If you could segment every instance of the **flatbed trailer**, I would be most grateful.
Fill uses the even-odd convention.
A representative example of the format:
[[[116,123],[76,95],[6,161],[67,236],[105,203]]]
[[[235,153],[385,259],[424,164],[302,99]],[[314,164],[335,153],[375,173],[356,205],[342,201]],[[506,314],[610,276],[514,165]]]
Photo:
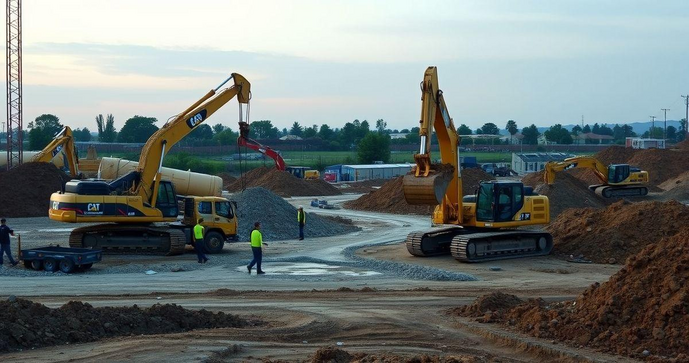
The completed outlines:
[[[69,248],[57,246],[44,247],[31,249],[25,249],[20,251],[20,258],[24,263],[24,267],[36,270],[44,269],[45,271],[54,272],[59,270],[65,273],[70,273],[78,269],[85,270],[90,269],[94,263],[100,262],[102,258],[102,251],[82,248]]]

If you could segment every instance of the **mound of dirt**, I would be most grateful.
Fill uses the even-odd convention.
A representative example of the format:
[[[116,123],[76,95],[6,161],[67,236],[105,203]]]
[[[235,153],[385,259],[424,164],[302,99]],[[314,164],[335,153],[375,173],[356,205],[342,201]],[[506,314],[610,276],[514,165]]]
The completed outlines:
[[[29,162],[20,165],[8,171],[0,171],[0,217],[26,217],[47,216],[51,194],[61,190],[66,182],[71,179],[68,175],[50,163]]]
[[[511,321],[521,330],[540,337],[558,339],[574,345],[583,345],[622,355],[640,358],[649,355],[651,360],[657,360],[683,362],[689,361],[689,335],[685,329],[689,324],[689,235],[689,229],[684,229],[679,233],[651,244],[637,254],[628,259],[626,265],[607,282],[602,285],[594,284],[574,301],[547,305],[541,300],[533,300],[509,311],[505,317],[505,321]]]
[[[489,355],[474,356],[470,355],[455,355],[442,356],[434,355],[401,355],[394,353],[371,354],[358,352],[354,353],[350,353],[342,349],[333,347],[325,347],[317,350],[307,362],[316,363],[399,363],[404,362],[417,363],[473,363],[498,362],[498,360]],[[267,361],[267,363],[271,363],[273,361]]]
[[[216,174],[223,180],[223,189],[227,190],[228,187],[238,179],[227,172],[223,172],[223,173]]]
[[[605,206],[606,202],[588,188],[588,184],[571,174],[571,170],[557,173],[554,184],[549,185],[544,182],[544,174],[541,170],[540,172],[529,173],[522,178],[524,185],[533,187],[536,193],[547,196],[549,200],[551,221],[558,217],[564,211],[571,208],[601,208]],[[583,175],[582,171],[578,171],[578,174]]]
[[[303,196],[329,196],[342,194],[338,189],[321,179],[313,180],[306,180],[297,178],[287,172],[267,167],[261,167],[247,172],[238,179],[226,186],[226,189],[230,192],[237,192],[247,188],[256,187],[263,187],[282,197]]]
[[[590,208],[566,210],[553,222],[546,229],[554,237],[554,253],[567,256],[572,255],[578,256],[582,254],[588,259],[598,263],[623,263],[630,256],[637,253],[650,244],[654,243],[662,238],[673,236],[679,232],[681,226],[689,225],[689,207],[675,201],[662,202],[652,201],[633,203],[619,201],[603,209],[596,209]]]
[[[258,187],[246,189],[242,192],[234,193],[229,199],[237,202],[238,234],[240,241],[248,241],[255,222],[260,221],[264,242],[298,238],[299,231],[297,221],[297,209],[282,198],[264,188]],[[321,237],[349,233],[359,229],[354,224],[340,223],[334,220],[321,217],[308,211],[306,207],[306,216],[305,237]]]
[[[605,165],[621,163],[625,163],[635,155],[638,150],[621,146],[611,146],[602,150],[595,154],[596,159],[597,159]]]
[[[689,155],[682,150],[672,149],[634,149],[617,146],[611,146],[601,151],[594,156],[605,165],[620,163],[629,164],[649,173],[649,185],[653,191],[662,183],[683,173],[689,169]]]
[[[683,150],[689,149],[689,139],[686,139],[681,142],[675,145],[675,148],[680,149],[685,149]]]
[[[469,317],[480,317],[479,322],[487,322],[500,321],[500,317],[504,312],[517,306],[523,303],[523,300],[514,295],[502,293],[503,292],[496,292],[479,297],[473,304],[451,309],[449,314]]]
[[[379,189],[362,196],[355,200],[344,203],[344,207],[350,209],[366,211],[402,214],[411,214],[430,215],[436,206],[416,205],[411,205],[406,202],[403,191],[403,177],[400,176],[387,182]],[[462,169],[463,195],[474,194],[482,180],[495,180],[493,176],[478,168]]]
[[[107,337],[172,333],[200,329],[228,327],[240,328],[258,324],[223,312],[215,313],[204,310],[188,310],[173,304],[161,305],[157,304],[149,308],[129,307],[108,307],[96,308],[86,303],[72,301],[55,310],[28,300],[18,299],[14,301],[7,300],[0,302],[0,352],[39,347],[96,341]]]

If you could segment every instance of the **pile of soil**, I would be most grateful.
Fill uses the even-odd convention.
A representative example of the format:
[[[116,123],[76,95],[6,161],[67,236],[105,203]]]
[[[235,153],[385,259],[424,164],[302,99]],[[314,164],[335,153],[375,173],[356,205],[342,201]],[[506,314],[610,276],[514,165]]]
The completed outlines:
[[[676,177],[685,172],[689,169],[689,155],[682,150],[670,149],[634,149],[617,146],[611,146],[598,153],[594,156],[605,165],[617,163],[625,163],[639,168],[649,173],[649,185],[653,191],[654,189],[667,180]]]
[[[686,139],[681,142],[675,145],[675,148],[684,150],[689,149],[689,139]]]
[[[689,323],[689,233],[689,229],[684,228],[679,234],[651,244],[637,254],[628,259],[626,265],[607,282],[601,285],[596,283],[572,301],[547,304],[542,299],[532,299],[502,314],[501,323],[512,325],[519,330],[541,338],[556,339],[574,346],[586,346],[621,355],[652,360],[683,362],[689,361],[689,334],[685,331]]]
[[[567,256],[572,255],[577,256],[581,255],[597,263],[623,263],[630,256],[637,253],[650,244],[655,243],[662,238],[676,235],[681,227],[689,224],[689,207],[675,201],[662,202],[652,201],[633,203],[619,201],[603,209],[586,208],[582,209],[572,209],[565,211],[545,229],[554,236],[554,253]]]
[[[229,199],[237,202],[238,234],[239,241],[248,241],[255,222],[261,222],[261,230],[264,242],[298,238],[299,231],[297,221],[297,209],[285,200],[265,188],[258,187],[248,189],[231,195]],[[353,232],[359,229],[348,220],[346,224],[332,219],[321,217],[308,211],[309,208],[305,208],[306,214],[306,225],[304,230],[306,238],[315,237],[323,237]]]
[[[595,154],[595,158],[601,162],[605,165],[623,163],[625,163],[635,155],[638,150],[621,146],[611,146],[602,150]]]
[[[387,182],[379,189],[362,196],[355,200],[344,203],[344,207],[350,209],[366,211],[402,214],[413,214],[428,215],[432,213],[436,206],[416,205],[411,205],[406,202],[403,191],[403,177],[400,176]],[[494,180],[495,178],[481,169],[475,168],[471,168],[462,170],[463,195],[474,194],[478,188],[481,181],[490,180]]]
[[[267,189],[278,195],[283,197],[302,196],[323,196],[342,195],[340,191],[329,183],[321,179],[313,180],[306,180],[297,178],[285,171],[280,171],[274,168],[262,167],[252,170],[244,174],[225,188],[230,192],[238,192],[245,188],[260,187]]]
[[[480,322],[486,322],[500,321],[503,313],[523,303],[523,300],[514,295],[502,293],[503,292],[494,292],[477,298],[472,304],[452,309],[448,312],[453,315],[472,317],[477,317]]]
[[[544,172],[542,171],[527,174],[522,179],[524,185],[533,187],[536,193],[547,196],[549,200],[551,222],[567,209],[574,208],[601,208],[606,206],[606,201],[587,188],[589,184],[583,181],[570,173],[574,170],[557,173],[554,184],[549,185],[544,182]],[[584,175],[580,169],[577,174]]]
[[[26,217],[47,216],[51,194],[61,190],[67,181],[71,179],[68,175],[50,163],[29,162],[20,165],[8,171],[0,171],[0,212],[0,217]]]
[[[223,181],[223,189],[226,190],[233,183],[237,180],[237,178],[226,172],[222,172],[222,173],[217,174]]]
[[[395,363],[405,362],[432,363],[472,363],[495,362],[499,361],[490,356],[484,355],[480,356],[464,355],[451,355],[447,356],[429,355],[423,355],[405,356],[393,353],[372,354],[364,353],[350,353],[342,349],[333,347],[325,347],[317,350],[308,362],[313,363]]]
[[[55,310],[28,300],[0,301],[0,352],[39,347],[96,341],[104,338],[118,336],[158,334],[181,332],[198,329],[234,327],[240,328],[258,324],[223,312],[215,313],[204,310],[188,310],[174,304],[156,305],[149,308],[129,307],[106,307],[96,308],[86,303],[72,301]]]

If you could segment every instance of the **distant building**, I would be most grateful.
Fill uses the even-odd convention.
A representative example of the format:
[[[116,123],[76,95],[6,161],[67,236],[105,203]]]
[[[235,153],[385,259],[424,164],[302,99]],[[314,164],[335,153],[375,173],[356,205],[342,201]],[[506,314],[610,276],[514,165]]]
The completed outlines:
[[[406,138],[406,136],[410,133],[390,133],[389,135],[391,139],[402,139]]]
[[[543,134],[542,134],[537,137],[537,144],[540,145],[552,145],[557,143],[549,141],[548,141],[545,135]]]
[[[614,141],[614,137],[607,135],[600,135],[592,133],[581,133],[573,137],[574,141],[574,144],[580,145],[585,144],[612,144]]]
[[[334,181],[356,181],[380,179],[391,179],[406,174],[411,171],[413,164],[406,163],[408,164],[374,164],[352,165],[343,165],[339,164],[325,167],[325,174],[335,174]],[[325,179],[331,182],[330,178]]]
[[[627,137],[626,139],[625,146],[629,148],[640,149],[648,149],[652,148],[665,149],[665,139],[645,139],[639,138]]]
[[[546,163],[550,161],[562,161],[565,159],[574,156],[570,154],[557,152],[553,153],[512,153],[512,159],[511,168],[520,175],[543,170]]]
[[[517,145],[521,144],[524,137],[522,133],[518,132],[513,135],[509,135],[501,137],[500,139],[502,142],[506,142],[511,145]]]
[[[282,137],[279,138],[279,140],[303,140],[302,138],[296,135],[293,135],[289,134],[291,135],[286,135]]]

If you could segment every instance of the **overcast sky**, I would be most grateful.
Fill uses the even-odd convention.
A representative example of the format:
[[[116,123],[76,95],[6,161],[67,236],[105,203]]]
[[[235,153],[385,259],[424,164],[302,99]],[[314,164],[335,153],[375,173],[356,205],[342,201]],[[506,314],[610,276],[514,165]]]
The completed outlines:
[[[339,1],[117,0],[23,0],[23,31],[24,125],[43,113],[55,113],[65,125],[95,129],[95,115],[113,113],[118,130],[131,115],[153,116],[162,122],[186,107],[233,72],[242,73],[252,84],[251,120],[269,119],[281,129],[298,120],[303,126],[326,123],[337,128],[349,121],[385,119],[389,128],[410,128],[417,125],[420,111],[420,83],[426,66],[437,65],[440,85],[455,123],[478,127],[489,121],[504,127],[507,119],[515,119],[519,126],[579,123],[583,114],[587,123],[646,122],[650,115],[662,117],[660,108],[670,108],[668,119],[683,118],[684,105],[680,95],[689,92],[689,1],[435,1]],[[237,104],[234,100],[206,122],[237,128]]]

